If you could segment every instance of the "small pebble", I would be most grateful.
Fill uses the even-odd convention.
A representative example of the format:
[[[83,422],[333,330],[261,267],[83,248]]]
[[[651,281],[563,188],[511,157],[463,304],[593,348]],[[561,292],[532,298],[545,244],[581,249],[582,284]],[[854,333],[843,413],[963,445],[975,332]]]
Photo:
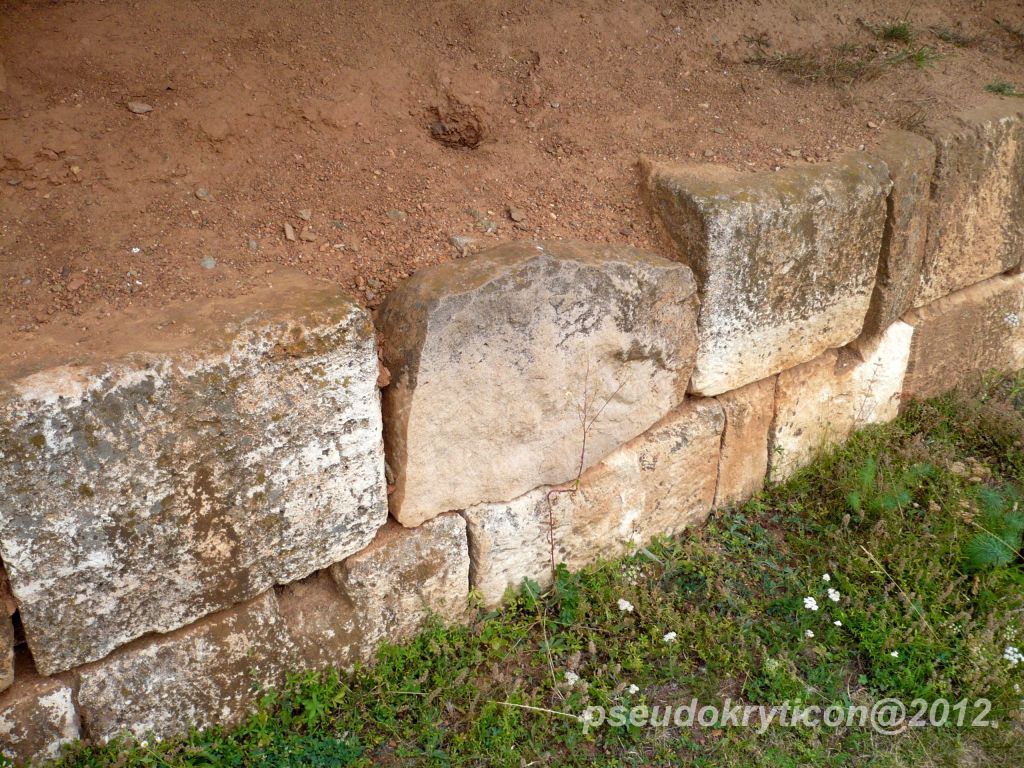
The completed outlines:
[[[310,221],[312,213],[311,209],[299,209],[296,214],[304,221]]]
[[[316,236],[314,232],[308,227],[303,227],[299,235],[300,240],[307,242],[312,242],[316,240]]]
[[[217,262],[215,258],[209,255],[204,257],[200,262],[202,267],[209,270],[213,269],[217,266]]]
[[[212,200],[212,196],[208,189],[200,187],[195,190],[194,194],[196,198],[204,201],[208,201]]]
[[[154,108],[150,105],[144,102],[137,101],[127,102],[127,109],[135,114],[145,114],[151,112]]]
[[[286,240],[292,242],[296,241],[296,234],[293,226],[289,223],[285,222],[283,226]]]
[[[513,206],[509,206],[508,211],[509,217],[512,221],[517,223],[525,221],[526,217],[526,213],[521,209]]]

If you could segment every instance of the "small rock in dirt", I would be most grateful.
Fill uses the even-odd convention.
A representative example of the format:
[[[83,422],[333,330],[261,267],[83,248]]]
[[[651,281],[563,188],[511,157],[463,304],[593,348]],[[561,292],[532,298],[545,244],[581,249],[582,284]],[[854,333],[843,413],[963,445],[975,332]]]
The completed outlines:
[[[257,240],[253,239],[248,239],[247,243],[249,250],[254,252],[258,250],[259,245]]]
[[[308,227],[303,227],[299,235],[300,240],[307,242],[312,242],[316,240],[316,234]]]
[[[518,223],[526,220],[526,212],[517,207],[509,206],[508,211],[509,218],[514,222]]]
[[[393,221],[399,222],[403,221],[407,218],[407,214],[403,211],[399,209],[392,209],[386,212],[387,217]]]
[[[200,262],[202,267],[209,270],[213,269],[217,266],[217,262],[215,258],[209,255],[202,258]]]
[[[378,278],[371,277],[366,280],[367,284],[371,289],[378,290],[384,285]]]
[[[194,192],[195,197],[203,201],[208,201],[212,200],[212,196],[208,189],[202,187],[198,187]]]
[[[304,221],[310,221],[312,213],[311,209],[299,209],[296,214]]]
[[[135,114],[145,114],[151,112],[154,108],[150,105],[144,102],[138,101],[127,102],[127,109]]]
[[[286,240],[293,242],[296,241],[296,234],[293,226],[289,223],[285,222],[283,226]]]
[[[490,219],[480,219],[477,225],[481,232],[488,234],[492,234],[497,232],[498,227],[496,222]]]

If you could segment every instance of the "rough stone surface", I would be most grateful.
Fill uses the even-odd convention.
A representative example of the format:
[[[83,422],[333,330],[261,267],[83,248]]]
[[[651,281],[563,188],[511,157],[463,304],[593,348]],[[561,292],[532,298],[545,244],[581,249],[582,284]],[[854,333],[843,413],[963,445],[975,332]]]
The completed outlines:
[[[888,131],[873,153],[887,164],[892,185],[887,201],[887,213],[874,291],[862,334],[865,339],[873,339],[882,333],[906,311],[912,307],[918,289],[925,252],[932,173],[935,165],[935,145],[926,138],[905,131]]]
[[[17,685],[0,694],[0,753],[18,765],[27,765],[37,761],[50,760],[59,756],[62,746],[73,741],[81,736],[79,719],[74,706],[72,688],[65,680],[58,678],[42,678],[28,670],[19,669]]]
[[[696,294],[692,273],[684,266],[631,248],[572,244],[514,243],[466,259],[421,270],[390,295],[378,314],[385,363],[393,379],[384,393],[385,439],[395,482],[390,511],[403,525],[414,526],[442,512],[515,497],[539,485],[564,482],[578,473],[582,443],[581,409],[589,425],[583,466],[589,466],[657,421],[683,400],[696,347]]]
[[[260,694],[258,689],[281,684],[287,671],[293,670],[296,658],[271,590],[250,602],[216,614],[168,635],[139,641],[101,661],[76,670],[79,680],[78,704],[91,737],[105,742],[124,730],[138,737],[152,736],[165,737],[184,732],[191,726],[203,727],[235,724],[253,707]]]
[[[391,520],[367,548],[315,577],[283,587],[279,595],[280,610],[305,666],[313,668],[346,667],[358,661],[368,662],[383,642],[400,642],[414,635],[432,615],[450,623],[459,620],[466,613],[469,584],[469,560],[465,521],[456,513],[447,513],[409,530]]]
[[[299,579],[366,546],[387,517],[374,332],[367,313],[334,289],[301,285],[241,300],[204,305],[180,319],[195,330],[176,348],[109,358],[77,360],[0,383],[0,549],[37,666],[45,675],[100,658],[127,641],[152,631],[167,632],[207,614],[249,599],[273,584]],[[143,346],[129,327],[114,332]]]
[[[1024,274],[1010,277],[1000,276],[962,290],[907,314],[904,319],[915,328],[904,389],[904,399],[932,397],[959,386],[970,386],[980,383],[982,376],[990,371],[1011,372],[1024,368]]]
[[[739,174],[723,167],[654,166],[649,169],[647,184],[652,202],[679,248],[683,259],[696,273],[702,300],[699,323],[699,346],[690,391],[715,396],[810,360],[828,348],[844,345],[860,334],[872,294],[884,226],[889,181],[884,163],[854,152],[826,165],[785,169],[775,173]]]
[[[14,656],[15,638],[13,624],[11,617],[17,609],[3,565],[0,562],[0,691],[7,689],[14,682]]]
[[[862,360],[847,350],[830,350],[812,361],[781,373],[776,384],[776,409],[770,444],[770,476],[773,481],[782,481],[806,464],[820,451],[844,440],[855,430],[869,424],[891,421],[897,416],[914,328],[898,320],[883,333],[870,356]]]
[[[469,527],[472,583],[488,604],[497,604],[509,587],[517,588],[526,576],[546,585],[551,580],[551,533],[554,540],[554,559],[576,569],[603,558],[612,558],[659,535],[670,535],[704,518],[711,509],[716,490],[721,436],[726,420],[720,405],[713,399],[692,400],[582,474],[578,490],[564,493],[550,487],[538,488],[510,502],[476,505],[463,512]]]
[[[767,475],[769,434],[774,414],[775,376],[745,386],[717,397],[725,415],[725,429],[723,434],[715,503],[716,507],[742,503],[749,499],[763,487]]]
[[[15,639],[13,625],[10,616],[0,611],[0,691],[4,691],[14,683],[14,653]]]
[[[933,184],[927,248],[920,287],[914,304],[919,307],[951,293],[1018,266],[1024,254],[1024,107],[1016,100],[1002,100],[925,127],[926,132],[936,145],[937,157]]]

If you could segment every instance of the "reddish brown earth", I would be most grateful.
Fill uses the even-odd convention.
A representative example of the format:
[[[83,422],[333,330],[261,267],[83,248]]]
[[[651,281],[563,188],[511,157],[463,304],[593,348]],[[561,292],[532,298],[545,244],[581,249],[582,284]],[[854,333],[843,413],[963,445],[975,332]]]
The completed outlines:
[[[637,158],[694,159],[753,169],[824,160],[847,148],[871,144],[881,126],[910,126],[991,98],[983,86],[1002,79],[1024,90],[1024,0],[912,3],[791,0],[680,2],[454,2],[155,0],[148,2],[7,0],[0,13],[0,353],[19,355],[58,336],[76,343],[109,331],[99,319],[118,309],[138,314],[189,297],[241,294],[267,283],[281,265],[341,283],[373,306],[397,280],[424,266],[463,255],[448,238],[468,234],[488,243],[524,236],[632,243],[671,254],[637,195]],[[910,44],[882,40],[876,29],[906,15],[915,34]],[[842,60],[849,49],[876,68],[849,76]],[[924,47],[940,57],[919,68],[907,55]],[[306,227],[311,241],[285,239],[286,222],[300,235]],[[153,108],[140,115],[127,107],[135,101]]]

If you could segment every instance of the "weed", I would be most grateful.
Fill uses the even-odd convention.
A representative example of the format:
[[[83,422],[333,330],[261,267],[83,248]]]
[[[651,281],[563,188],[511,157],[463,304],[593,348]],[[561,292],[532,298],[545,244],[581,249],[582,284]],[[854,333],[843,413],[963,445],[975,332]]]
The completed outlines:
[[[982,34],[969,34],[955,30],[948,27],[934,26],[929,29],[942,41],[963,48],[968,48],[978,46],[986,37]]]
[[[1007,81],[995,81],[985,85],[985,90],[989,92],[1004,96],[1017,97],[1024,96],[1024,93],[1018,92],[1014,84]]]
[[[914,33],[908,20],[903,20],[883,25],[876,30],[876,34],[883,40],[908,44],[913,41]]]

